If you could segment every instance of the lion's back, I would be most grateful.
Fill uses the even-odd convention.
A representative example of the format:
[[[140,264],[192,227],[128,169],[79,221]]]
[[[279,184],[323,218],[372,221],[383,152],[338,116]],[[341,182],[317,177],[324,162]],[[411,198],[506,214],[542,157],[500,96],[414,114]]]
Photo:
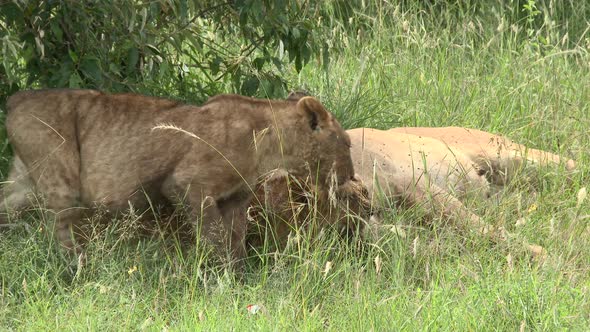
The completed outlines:
[[[114,107],[123,108],[128,111],[144,111],[164,110],[176,107],[183,104],[177,101],[169,99],[129,93],[110,94],[95,90],[87,89],[43,89],[39,90],[28,90],[17,92],[7,99],[7,110],[8,114],[15,112],[39,113],[44,112],[52,112],[54,115],[72,112],[85,112],[96,107],[105,109]]]

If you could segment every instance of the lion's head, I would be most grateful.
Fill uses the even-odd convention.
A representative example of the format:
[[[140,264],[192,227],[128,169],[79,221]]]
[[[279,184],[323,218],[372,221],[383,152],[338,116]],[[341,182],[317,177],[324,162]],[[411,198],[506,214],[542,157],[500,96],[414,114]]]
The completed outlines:
[[[363,238],[365,225],[368,221],[371,214],[371,204],[367,190],[360,178],[356,177],[337,187],[331,187],[327,191],[311,185],[304,180],[297,178],[283,170],[277,170],[264,177],[256,188],[255,197],[248,211],[249,229],[248,243],[255,247],[261,246],[266,239],[278,245],[279,249],[285,245],[290,233],[304,230],[315,232],[327,226],[334,228],[344,237],[350,240],[358,237]]]
[[[288,146],[291,153],[307,163],[314,183],[317,179],[322,185],[328,184],[331,179],[335,179],[337,185],[343,184],[354,177],[354,169],[350,153],[351,142],[349,136],[336,119],[318,100],[313,97],[298,93],[294,96],[293,92],[287,99],[288,103],[295,104],[299,116],[291,126],[287,125],[283,133],[284,142]],[[303,128],[303,132],[296,130],[296,128]],[[305,149],[302,147],[310,147]]]

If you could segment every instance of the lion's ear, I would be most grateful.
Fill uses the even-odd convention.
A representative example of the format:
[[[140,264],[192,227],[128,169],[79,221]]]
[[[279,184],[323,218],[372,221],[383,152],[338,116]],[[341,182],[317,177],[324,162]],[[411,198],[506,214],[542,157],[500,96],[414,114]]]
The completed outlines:
[[[297,108],[303,112],[308,118],[311,129],[315,131],[325,127],[330,119],[329,113],[319,101],[313,97],[306,96],[306,97],[301,98],[297,104]]]

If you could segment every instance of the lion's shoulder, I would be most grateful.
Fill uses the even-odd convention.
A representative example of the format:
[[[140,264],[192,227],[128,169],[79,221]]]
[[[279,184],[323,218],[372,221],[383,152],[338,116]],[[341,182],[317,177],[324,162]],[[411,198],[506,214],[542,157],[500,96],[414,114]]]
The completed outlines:
[[[250,97],[234,94],[221,94],[209,98],[203,105],[226,104],[230,103],[234,104],[250,105],[256,107],[269,107],[269,105],[276,106],[291,106],[296,104],[296,102],[292,100],[275,100],[260,98],[256,98]]]

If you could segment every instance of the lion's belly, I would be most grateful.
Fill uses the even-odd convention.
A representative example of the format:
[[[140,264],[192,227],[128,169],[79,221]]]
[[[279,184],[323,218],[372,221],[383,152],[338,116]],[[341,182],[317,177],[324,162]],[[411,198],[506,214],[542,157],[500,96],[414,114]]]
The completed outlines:
[[[118,207],[127,207],[129,202],[141,208],[148,204],[148,199],[152,200],[159,195],[162,182],[173,171],[178,160],[183,155],[177,156],[168,149],[164,149],[158,152],[157,143],[148,141],[143,142],[124,140],[113,140],[94,145],[80,147],[80,193],[83,202],[87,204],[98,203],[114,209]]]
[[[81,185],[80,192],[82,202],[87,205],[100,205],[109,209],[118,210],[128,208],[130,205],[137,209],[142,209],[147,208],[150,204],[157,205],[164,203],[160,191],[161,184],[163,180],[157,177],[150,177],[140,178],[128,169],[119,170],[118,172],[110,172],[104,169],[99,173],[94,173],[90,174],[82,169],[80,185]]]
[[[351,151],[357,173],[361,175],[363,182],[369,186],[370,191],[377,190],[385,191],[386,196],[399,195],[419,184],[429,187],[431,182],[435,186],[458,194],[462,197],[471,192],[476,192],[485,196],[489,190],[489,186],[485,178],[477,173],[468,157],[456,151],[451,151],[448,146],[428,138],[414,137],[409,135],[366,129],[364,131],[356,130],[349,131],[353,146]],[[380,188],[373,188],[376,184]]]

